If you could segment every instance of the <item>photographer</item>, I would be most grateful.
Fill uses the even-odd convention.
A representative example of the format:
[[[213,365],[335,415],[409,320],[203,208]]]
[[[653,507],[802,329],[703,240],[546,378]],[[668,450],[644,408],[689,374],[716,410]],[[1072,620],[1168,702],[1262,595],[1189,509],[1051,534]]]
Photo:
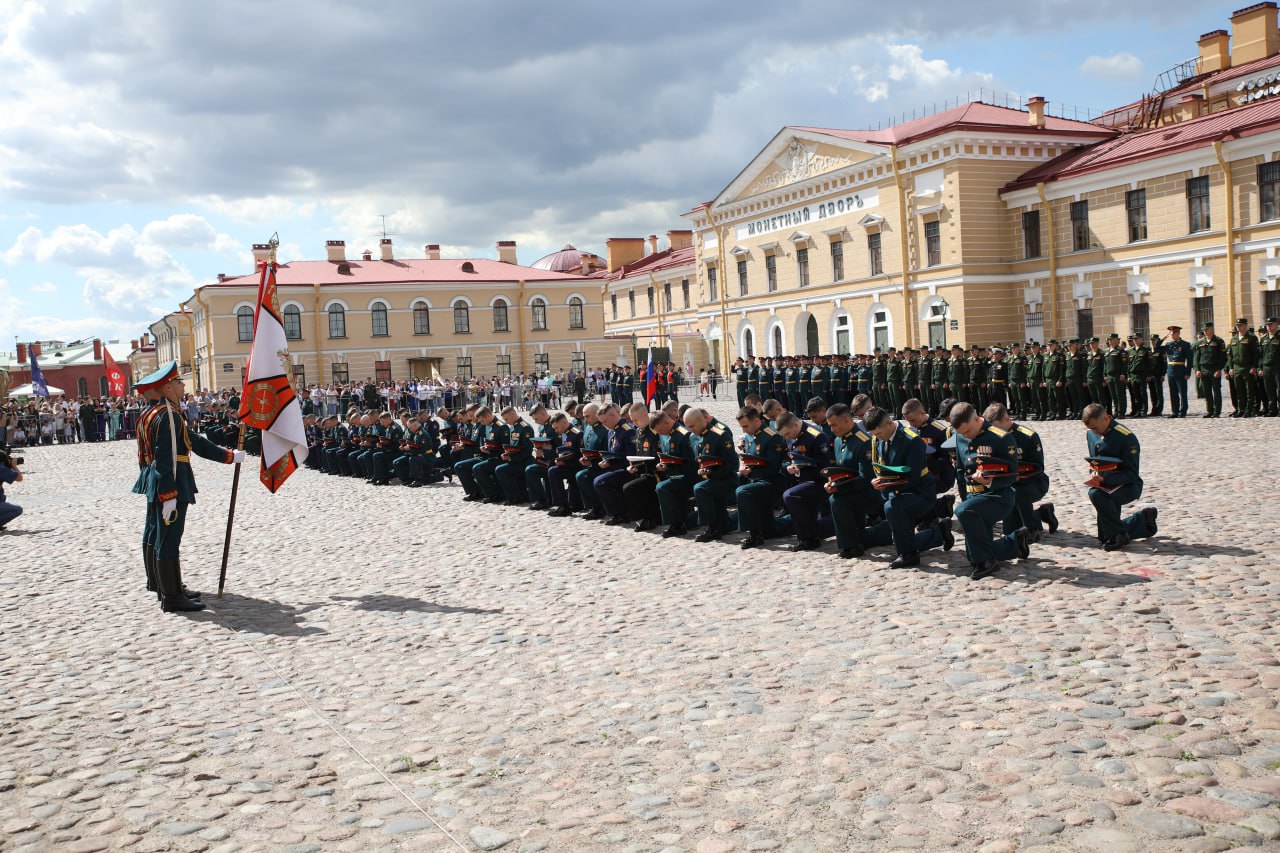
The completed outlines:
[[[23,461],[10,455],[6,450],[0,452],[0,530],[4,529],[6,525],[22,514],[23,510],[20,506],[6,502],[3,485],[23,481],[23,475],[17,466]]]

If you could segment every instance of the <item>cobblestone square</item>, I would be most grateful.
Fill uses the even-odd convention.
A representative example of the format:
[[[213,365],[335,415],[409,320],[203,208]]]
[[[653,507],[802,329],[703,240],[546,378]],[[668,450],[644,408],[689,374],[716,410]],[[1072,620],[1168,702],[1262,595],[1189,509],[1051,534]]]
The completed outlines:
[[[139,541],[144,502],[128,491],[137,472],[132,442],[27,449],[26,480],[8,492],[27,512],[1,536],[0,615],[0,850],[353,851],[386,850],[627,851],[1072,850],[1109,852],[1280,849],[1280,685],[1276,475],[1270,465],[1280,421],[1192,419],[1129,421],[1143,443],[1144,504],[1160,507],[1160,535],[1114,554],[1100,551],[1084,486],[1085,429],[1076,422],[1040,423],[1062,529],[990,580],[969,581],[962,549],[926,553],[921,570],[888,571],[889,550],[842,562],[829,540],[822,552],[740,551],[737,535],[706,545],[515,508],[462,503],[458,486],[376,487],[303,469],[274,497],[256,481],[256,459],[243,470],[227,596],[214,598],[232,469],[196,460],[199,502],[191,511],[183,554],[186,580],[212,607],[202,615],[165,615],[144,588]],[[733,407],[721,399],[712,412],[733,425]]]

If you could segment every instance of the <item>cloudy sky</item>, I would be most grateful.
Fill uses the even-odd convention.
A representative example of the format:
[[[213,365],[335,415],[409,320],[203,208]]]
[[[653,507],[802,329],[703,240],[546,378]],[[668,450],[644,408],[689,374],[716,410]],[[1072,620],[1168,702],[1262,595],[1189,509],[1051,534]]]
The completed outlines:
[[[1234,6],[1196,0],[1060,0],[876,3],[853,0],[610,3],[593,0],[518,2],[215,0],[204,4],[129,0],[0,0],[0,351],[12,351],[14,340],[102,336],[127,342],[201,282],[252,269],[249,246],[279,231],[284,260],[322,258],[325,239],[346,239],[349,253],[376,247],[383,214],[401,256],[422,257],[424,243],[441,243],[449,255],[493,256],[496,240],[515,239],[526,263],[568,242],[603,253],[605,237],[659,233],[685,225],[679,214],[716,194],[784,124],[862,128],[981,89],[1098,109],[1129,102],[1150,88],[1157,73],[1195,54],[1198,34],[1226,26]]]

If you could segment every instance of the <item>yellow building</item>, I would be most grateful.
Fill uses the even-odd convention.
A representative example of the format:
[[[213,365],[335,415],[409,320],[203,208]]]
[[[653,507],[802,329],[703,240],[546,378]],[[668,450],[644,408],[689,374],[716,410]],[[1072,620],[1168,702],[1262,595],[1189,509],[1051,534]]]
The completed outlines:
[[[173,360],[177,363],[181,378],[190,386],[192,378],[193,360],[192,312],[188,309],[169,313],[149,326],[150,335],[154,343],[152,359],[155,364],[165,364]]]
[[[295,385],[370,380],[374,382],[440,376],[445,379],[596,368],[612,360],[611,344],[603,339],[599,286],[581,273],[594,271],[594,254],[582,253],[573,272],[517,265],[515,242],[498,242],[498,259],[441,259],[439,246],[426,246],[426,259],[395,258],[391,239],[382,239],[379,259],[366,252],[360,259],[347,259],[343,241],[328,241],[326,261],[297,261],[280,264],[277,278],[280,309],[290,345]],[[240,386],[250,346],[258,275],[245,275],[203,285],[182,306],[193,314],[195,388],[220,389]],[[265,258],[269,248],[255,245],[255,257]]]
[[[159,363],[156,354],[156,347],[149,334],[144,334],[138,339],[130,342],[131,349],[127,359],[130,368],[131,376],[135,380],[149,375],[157,369]]]
[[[786,127],[711,201],[686,214],[693,227],[692,309],[649,309],[648,291],[690,270],[664,270],[656,246],[633,240],[621,248],[641,255],[611,268],[604,325],[610,335],[652,335],[680,350],[671,334],[688,329],[724,359],[754,355],[871,352],[874,348],[962,345],[1162,330],[1173,323],[1190,327],[1215,317],[1221,330],[1242,314],[1253,320],[1280,313],[1280,66],[1276,3],[1265,2],[1234,13],[1231,28],[1200,37],[1197,58],[1162,74],[1154,92],[1090,122],[1054,118],[1043,98],[1031,98],[1023,111],[974,102],[879,131]]]
[[[661,348],[667,360],[697,368],[712,363],[717,357],[705,336],[699,319],[696,286],[697,265],[691,230],[672,230],[667,232],[667,246],[659,251],[659,238],[610,238],[607,242],[607,269],[596,277],[603,279],[605,292],[605,322],[609,335],[619,340],[615,360],[616,364],[632,364],[631,339],[639,349]]]

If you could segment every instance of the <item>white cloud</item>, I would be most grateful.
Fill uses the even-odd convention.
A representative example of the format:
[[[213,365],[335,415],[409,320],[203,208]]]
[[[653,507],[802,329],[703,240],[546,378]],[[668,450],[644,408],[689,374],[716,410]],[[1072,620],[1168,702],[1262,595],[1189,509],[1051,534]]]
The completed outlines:
[[[1144,64],[1141,59],[1127,52],[1119,52],[1108,56],[1090,56],[1078,67],[1081,73],[1115,82],[1130,82],[1138,80],[1145,76]]]
[[[32,286],[30,290],[34,293],[51,293],[56,292],[57,286],[52,282],[45,281]]]

